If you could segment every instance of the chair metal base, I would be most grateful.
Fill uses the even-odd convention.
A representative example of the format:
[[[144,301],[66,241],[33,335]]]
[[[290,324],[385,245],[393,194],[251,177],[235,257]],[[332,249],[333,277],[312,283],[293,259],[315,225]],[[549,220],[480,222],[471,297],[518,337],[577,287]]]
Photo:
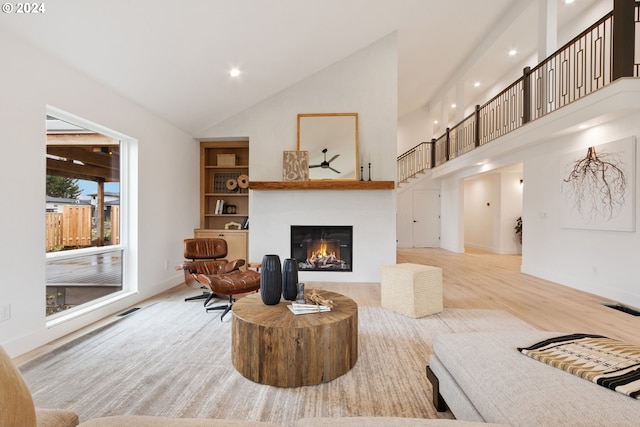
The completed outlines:
[[[231,296],[228,297],[229,301],[229,304],[225,305],[209,307],[206,307],[206,311],[208,312],[211,310],[224,310],[220,317],[221,322],[225,316],[232,308],[232,306],[235,301],[235,299]]]
[[[220,299],[225,298],[209,291],[204,291],[201,295],[185,298],[185,302],[205,299],[204,306],[206,307],[212,299]]]
[[[191,301],[205,299],[209,297],[210,292],[206,292],[202,291],[204,292],[200,295],[195,296],[191,297],[185,298],[184,302]]]

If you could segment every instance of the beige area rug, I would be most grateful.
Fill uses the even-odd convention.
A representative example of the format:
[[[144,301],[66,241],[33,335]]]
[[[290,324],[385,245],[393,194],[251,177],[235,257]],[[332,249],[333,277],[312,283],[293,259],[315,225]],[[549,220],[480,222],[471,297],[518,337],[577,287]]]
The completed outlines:
[[[353,370],[333,381],[316,386],[281,388],[257,384],[243,377],[232,367],[230,351],[231,315],[220,323],[219,314],[205,312],[199,304],[175,302],[160,302],[130,314],[115,322],[21,366],[37,406],[75,410],[85,420],[102,416],[135,414],[180,417],[233,418],[266,421],[287,426],[299,417],[334,416],[393,416],[427,418],[452,418],[451,412],[437,413],[431,403],[431,387],[426,378],[425,369],[432,350],[432,338],[439,334],[472,331],[534,329],[505,311],[447,309],[441,313],[419,319],[413,319],[379,307],[359,307],[359,358]]]

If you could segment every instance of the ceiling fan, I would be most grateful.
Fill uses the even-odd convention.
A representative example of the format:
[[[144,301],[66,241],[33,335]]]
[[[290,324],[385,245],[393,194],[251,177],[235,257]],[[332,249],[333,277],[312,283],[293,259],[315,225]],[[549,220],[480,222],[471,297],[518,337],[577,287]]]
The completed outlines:
[[[336,159],[340,154],[338,154],[334,155],[331,159],[327,161],[326,154],[328,150],[327,148],[326,148],[322,150],[322,151],[324,155],[324,162],[323,160],[320,164],[314,165],[310,165],[309,168],[315,168],[320,167],[325,169],[329,169],[335,172],[336,173],[340,174],[340,172],[332,167],[331,168],[330,163]]]

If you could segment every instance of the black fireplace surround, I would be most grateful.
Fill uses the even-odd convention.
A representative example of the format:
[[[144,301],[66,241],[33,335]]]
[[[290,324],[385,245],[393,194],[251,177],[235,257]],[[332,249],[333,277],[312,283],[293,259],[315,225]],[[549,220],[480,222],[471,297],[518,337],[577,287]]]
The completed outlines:
[[[353,226],[324,225],[291,225],[291,258],[297,259],[299,271],[352,272],[352,246]]]

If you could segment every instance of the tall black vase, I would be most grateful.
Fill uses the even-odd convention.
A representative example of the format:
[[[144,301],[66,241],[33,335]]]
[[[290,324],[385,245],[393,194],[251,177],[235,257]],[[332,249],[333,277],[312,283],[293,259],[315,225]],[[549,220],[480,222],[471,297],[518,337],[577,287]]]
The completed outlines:
[[[282,270],[282,295],[285,300],[294,301],[297,295],[298,271],[298,268],[296,259],[292,258],[288,258],[284,260]]]
[[[265,255],[262,260],[260,276],[260,290],[263,303],[267,305],[275,305],[279,303],[282,291],[282,272],[280,259],[278,255]]]

